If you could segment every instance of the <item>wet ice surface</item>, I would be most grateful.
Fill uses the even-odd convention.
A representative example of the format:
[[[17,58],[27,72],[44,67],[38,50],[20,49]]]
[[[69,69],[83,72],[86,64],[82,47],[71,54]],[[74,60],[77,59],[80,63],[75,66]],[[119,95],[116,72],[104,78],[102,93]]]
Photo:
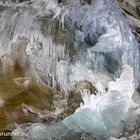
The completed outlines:
[[[139,53],[137,44],[133,38],[131,31],[123,19],[117,4],[114,0],[108,0],[92,1],[91,4],[85,3],[85,5],[81,5],[79,1],[73,0],[65,4],[59,4],[54,0],[34,0],[29,3],[26,1],[22,3],[15,2],[16,4],[10,1],[1,4],[2,6],[0,21],[1,25],[0,30],[0,52],[2,64],[2,72],[8,70],[7,67],[15,70],[15,66],[19,65],[21,69],[25,71],[21,79],[20,74],[13,78],[15,85],[28,90],[30,84],[28,83],[34,82],[37,84],[46,84],[53,88],[55,94],[58,90],[68,96],[70,92],[74,90],[76,83],[85,80],[89,81],[97,90],[97,95],[91,95],[88,89],[81,91],[82,96],[84,103],[71,115],[59,122],[50,124],[38,123],[27,125],[20,125],[12,132],[22,132],[26,131],[30,134],[24,139],[36,139],[41,140],[46,138],[66,139],[66,132],[80,133],[79,140],[82,132],[93,134],[102,140],[111,137],[109,136],[117,137],[121,136],[125,127],[124,122],[135,117],[135,116],[139,114],[138,105],[133,102],[132,97],[133,93],[139,82]],[[42,90],[42,86],[37,90],[40,94]],[[3,105],[3,101],[1,101],[2,107]]]
[[[66,134],[66,132],[70,135],[74,136],[76,140],[76,136],[72,133],[71,135],[71,131],[75,130],[75,133],[80,133],[84,134],[88,133],[89,137],[92,134],[95,138],[100,139],[106,139],[110,137],[110,136],[115,137],[119,137],[125,134],[126,124],[124,123],[129,123],[126,125],[132,124],[132,122],[135,122],[134,125],[135,126],[137,115],[139,115],[139,109],[135,109],[138,107],[138,104],[134,103],[131,97],[132,92],[133,94],[133,89],[130,85],[130,87],[122,87],[117,90],[118,82],[124,81],[125,78],[128,73],[125,71],[126,69],[129,71],[129,75],[127,80],[127,84],[133,85],[133,82],[134,78],[132,81],[133,74],[133,70],[130,66],[126,66],[124,70],[120,76],[120,78],[116,79],[116,82],[109,82],[109,84],[113,83],[114,86],[111,87],[108,91],[108,92],[102,95],[91,95],[88,90],[85,89],[81,94],[84,101],[84,104],[80,104],[82,105],[75,111],[75,113],[70,116],[67,117],[62,121],[50,124],[33,124],[28,126],[24,125],[19,126],[16,130],[13,131],[13,134],[19,132],[19,133],[26,132],[29,134],[25,139],[45,139],[45,137],[50,138],[62,139]],[[70,136],[67,137],[70,138]]]
[[[108,92],[102,95],[90,95],[89,91],[87,90],[86,92],[86,90],[82,92],[82,96],[84,101],[84,104],[79,108],[76,111],[73,115],[64,119],[64,125],[65,123],[67,127],[74,129],[82,129],[92,132],[90,133],[95,132],[98,136],[105,135],[119,136],[121,133],[123,128],[123,124],[122,121],[124,121],[129,117],[128,113],[130,108],[134,108],[138,105],[134,103],[131,97],[134,91],[134,87],[133,82],[134,82],[133,75],[133,70],[130,66],[126,66],[124,70],[120,76],[120,78],[116,79],[117,80],[113,82],[109,82],[108,91]],[[124,84],[123,82],[124,88],[122,85],[118,89],[118,86],[123,80]],[[127,76],[127,80],[125,80],[126,76]],[[129,76],[126,75],[128,75],[129,72]]]
[[[135,73],[135,77],[138,78],[138,51],[132,36],[128,27],[124,24],[123,19],[118,8],[113,2],[100,1],[94,2],[90,5],[86,5],[82,6],[74,0],[72,4],[67,4],[66,6],[62,6],[57,5],[56,1],[33,1],[31,5],[21,8],[22,4],[18,4],[13,8],[9,7],[2,11],[2,16],[0,20],[1,24],[1,55],[5,55],[5,53],[10,53],[10,48],[9,43],[18,41],[20,36],[24,36],[26,40],[26,45],[23,49],[25,54],[24,58],[27,63],[30,63],[30,66],[37,71],[41,79],[41,80],[54,87],[60,86],[60,88],[66,92],[73,88],[73,84],[74,82],[73,77],[79,77],[78,72],[86,73],[87,70],[90,73],[85,76],[85,74],[81,74],[79,79],[85,79],[86,76],[88,79],[96,84],[96,79],[100,82],[101,78],[95,78],[95,81],[92,75],[96,75],[96,71],[98,72],[105,73],[107,79],[111,78],[114,73],[122,68],[124,64],[129,64],[134,67]],[[68,38],[65,38],[65,34],[67,36],[68,31]],[[112,11],[111,7],[114,7],[114,11]],[[53,20],[50,20],[52,14]],[[75,10],[79,7],[79,11]],[[39,5],[42,9],[40,11]],[[44,7],[40,6],[44,4]],[[42,15],[44,13],[47,15]],[[95,73],[95,74],[89,74],[91,73]],[[57,12],[57,8],[59,9]],[[62,25],[64,26],[62,29]]]

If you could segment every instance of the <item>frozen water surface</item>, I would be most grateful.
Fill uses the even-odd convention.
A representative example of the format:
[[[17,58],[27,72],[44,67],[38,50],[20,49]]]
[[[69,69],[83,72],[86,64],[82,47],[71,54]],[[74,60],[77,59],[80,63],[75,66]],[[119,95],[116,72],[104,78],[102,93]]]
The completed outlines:
[[[12,4],[14,2],[1,2],[2,10],[1,9],[0,24],[1,24],[0,31],[0,56],[10,57],[12,65],[16,59],[25,67],[28,63],[29,67],[26,71],[27,76],[31,74],[36,81],[40,81],[50,86],[56,91],[64,92],[67,95],[73,90],[76,83],[83,80],[87,80],[96,87],[98,91],[97,95],[91,95],[88,89],[81,91],[82,97],[84,102],[74,113],[58,123],[50,125],[40,124],[34,124],[30,126],[25,126],[25,128],[20,128],[20,125],[15,131],[28,131],[29,135],[27,139],[34,138],[32,139],[56,138],[62,136],[65,130],[85,131],[86,132],[93,133],[102,139],[111,136],[120,136],[123,130],[123,122],[129,118],[129,109],[138,106],[132,101],[132,96],[139,83],[139,51],[137,43],[134,39],[130,29],[124,20],[120,10],[115,0],[92,0],[90,4],[86,3],[82,5],[78,0],[65,1],[58,4],[58,2],[54,0],[31,0],[29,4],[28,0],[21,3]],[[21,40],[25,40],[23,44],[20,44]],[[15,53],[19,51],[18,55]]]

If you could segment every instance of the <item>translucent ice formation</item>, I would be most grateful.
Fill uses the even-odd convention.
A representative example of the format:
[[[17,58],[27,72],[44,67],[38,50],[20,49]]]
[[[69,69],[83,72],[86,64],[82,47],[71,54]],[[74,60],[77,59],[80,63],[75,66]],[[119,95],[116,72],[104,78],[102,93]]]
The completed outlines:
[[[120,136],[123,129],[123,121],[124,121],[128,118],[128,114],[130,107],[131,109],[132,104],[136,107],[137,105],[133,103],[132,96],[134,92],[134,78],[133,70],[130,66],[126,65],[122,73],[119,78],[114,81],[109,82],[108,90],[109,91],[104,94],[95,96],[96,95],[91,95],[89,91],[85,90],[81,92],[84,103],[85,104],[81,104],[81,107],[76,110],[74,114],[68,117],[63,121],[66,126],[70,129],[81,130],[87,131],[93,133],[93,132],[100,137],[104,137],[109,135],[116,136]]]
[[[126,65],[123,70],[119,78],[114,81],[109,82],[109,86],[108,92],[104,93],[100,95],[99,94],[95,96],[94,94],[91,95],[88,89],[81,91],[82,96],[84,103],[83,105],[81,102],[81,106],[75,111],[75,113],[65,118],[64,120],[50,124],[43,124],[39,123],[26,125],[22,125],[13,131],[13,135],[15,133],[28,133],[28,136],[25,136],[24,139],[39,139],[41,140],[45,138],[51,139],[52,138],[61,139],[66,133],[70,134],[71,129],[72,130],[77,133],[78,132],[83,132],[91,134],[93,134],[99,138],[101,140],[105,140],[110,137],[118,137],[122,135],[124,129],[124,125],[126,120],[129,119],[130,112],[129,112],[133,104],[133,107],[137,107],[137,105],[133,103],[133,101],[131,97],[133,93],[134,84],[133,83],[133,70],[130,66]],[[125,86],[121,88],[117,88],[117,87],[119,83],[118,82],[130,85],[130,87],[126,86]],[[127,81],[126,79],[126,75],[129,75]],[[113,83],[113,84],[112,88],[110,85]],[[135,111],[133,113],[135,116]],[[138,113],[137,111],[136,114]]]
[[[102,1],[93,0],[89,3],[82,5],[79,0],[66,0],[59,3],[55,0],[31,0],[30,3],[26,1],[22,3],[9,3],[9,5],[5,3],[1,3],[2,7],[0,21],[1,26],[0,29],[0,56],[11,54],[11,42],[18,42],[19,38],[27,40],[25,46],[19,45],[24,51],[20,51],[21,56],[27,57],[26,61],[30,66],[33,72],[44,82],[56,89],[56,88],[67,93],[74,88],[74,80],[82,79],[81,80],[87,79],[94,84],[98,85],[98,80],[105,89],[108,81],[112,79],[114,74],[127,64],[134,68],[135,82],[137,87],[139,76],[138,74],[139,70],[138,60],[139,54],[138,48],[132,36],[131,31],[123,19],[122,15],[117,4],[114,0],[100,0]],[[101,83],[99,74],[103,75],[104,79]],[[20,60],[24,58],[20,57],[17,59]],[[78,74],[82,72],[82,75]]]
[[[76,112],[59,123],[60,127],[50,125],[48,133],[42,132],[44,134],[53,135],[52,129],[59,135],[62,128],[63,133],[65,128],[95,133],[100,137],[106,137],[110,135],[115,136],[119,136],[123,126],[122,120],[128,119],[128,114],[130,107],[135,105],[132,100],[132,96],[135,88],[138,84],[139,80],[139,50],[130,29],[125,22],[118,6],[115,0],[93,0],[89,3],[81,4],[80,0],[65,0],[65,3],[54,0],[31,0],[30,2],[2,4],[0,19],[0,57],[6,56],[8,62],[12,62],[11,67],[12,67],[15,60],[17,62],[24,67],[27,75],[33,75],[35,80],[39,80],[62,92],[67,93],[74,89],[75,83],[82,80],[86,80],[93,84],[99,91],[97,96],[91,95],[87,89],[81,92],[84,102],[76,111]],[[29,132],[31,132],[32,137],[40,137],[42,133],[38,133],[47,127],[43,125],[40,127],[34,125],[35,129],[31,126]],[[115,75],[120,72],[116,79]],[[26,69],[27,64],[30,66]]]

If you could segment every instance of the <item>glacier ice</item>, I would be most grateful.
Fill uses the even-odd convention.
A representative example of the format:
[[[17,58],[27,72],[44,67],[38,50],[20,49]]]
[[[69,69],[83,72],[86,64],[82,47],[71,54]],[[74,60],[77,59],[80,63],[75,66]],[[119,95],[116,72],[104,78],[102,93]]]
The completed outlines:
[[[80,108],[76,109],[75,113],[67,117],[63,120],[58,122],[54,122],[50,124],[45,124],[37,123],[23,126],[25,125],[18,126],[18,128],[13,131],[13,133],[20,132],[28,132],[29,135],[25,139],[36,138],[42,139],[46,137],[49,138],[58,138],[58,139],[66,133],[71,131],[72,130],[76,132],[84,132],[88,133],[93,134],[102,140],[111,137],[119,137],[122,135],[125,125],[124,127],[124,122],[128,120],[128,119],[133,120],[132,116],[139,114],[138,110],[131,112],[132,106],[133,104],[133,108],[139,107],[138,106],[138,105],[134,103],[131,96],[133,93],[132,87],[134,87],[133,80],[132,78],[134,73],[132,67],[126,65],[123,70],[119,78],[116,79],[116,81],[110,81],[108,84],[113,83],[112,87],[109,86],[108,92],[107,92],[100,94],[95,95],[93,94],[91,95],[89,90],[88,89],[84,89],[81,93],[83,100],[84,103],[81,103]],[[117,88],[119,80],[121,82],[127,82],[127,84],[132,85],[129,87],[125,86],[120,89]],[[129,75],[127,80],[126,81],[126,76],[123,75]],[[130,95],[130,91],[132,92]]]
[[[63,120],[64,124],[70,129],[82,130],[87,131],[92,133],[93,132],[97,135],[101,137],[106,135],[117,136],[121,135],[121,133],[123,129],[123,121],[125,121],[129,117],[128,113],[130,108],[131,108],[132,103],[136,108],[137,104],[133,103],[132,96],[134,92],[134,80],[133,78],[134,76],[132,67],[126,65],[119,78],[114,81],[110,81],[108,84],[108,92],[104,93],[105,94],[94,96],[96,95],[91,95],[89,91],[85,89],[85,90],[81,92],[84,103],[76,110],[74,114],[68,117]],[[119,84],[121,84],[122,85],[118,88]],[[127,79],[126,81],[126,77],[127,75]]]
[[[130,29],[124,20],[120,10],[115,0],[93,0],[90,5],[87,4],[81,5],[78,0],[71,0],[64,4],[59,4],[54,0],[33,0],[29,7],[29,5],[25,3],[12,5],[13,6],[6,5],[6,8],[2,9],[0,20],[1,27],[0,28],[0,56],[6,55],[9,58],[6,64],[14,61],[14,57],[15,57],[19,60],[24,59],[25,69],[27,62],[29,65],[29,69],[26,69],[26,76],[33,75],[35,80],[39,80],[49,85],[56,90],[58,90],[67,94],[74,89],[75,83],[82,80],[86,80],[92,83],[98,90],[98,95],[90,95],[88,89],[81,91],[84,103],[75,111],[76,112],[59,123],[59,127],[55,125],[51,127],[51,125],[48,126],[49,130],[44,136],[44,138],[47,134],[52,136],[51,128],[56,131],[57,136],[62,134],[66,128],[71,129],[85,131],[96,134],[101,137],[114,136],[119,136],[123,128],[123,123],[129,116],[129,109],[138,106],[133,102],[132,97],[133,93],[139,82],[139,50]],[[47,130],[45,125],[38,126],[36,123],[35,128],[29,126],[32,137],[34,138],[36,133],[39,134],[35,136],[38,137],[43,134],[38,132],[42,130],[44,135],[45,131],[43,129]],[[20,41],[24,38],[25,42],[24,45],[20,45]],[[18,44],[14,51],[11,49],[14,44]],[[10,57],[13,53],[16,56]],[[12,52],[18,52],[19,54],[15,53]]]

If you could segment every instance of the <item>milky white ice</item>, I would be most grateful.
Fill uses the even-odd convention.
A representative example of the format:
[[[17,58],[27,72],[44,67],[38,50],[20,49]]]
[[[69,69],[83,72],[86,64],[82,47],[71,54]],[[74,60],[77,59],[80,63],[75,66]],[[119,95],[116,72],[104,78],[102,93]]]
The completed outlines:
[[[115,90],[120,91],[118,92],[122,93],[123,96],[127,96],[131,99],[135,89],[135,83],[134,76],[134,72],[132,67],[128,65],[125,65],[122,73],[121,74],[120,78],[118,78],[114,81],[108,83],[108,88],[109,92]]]

